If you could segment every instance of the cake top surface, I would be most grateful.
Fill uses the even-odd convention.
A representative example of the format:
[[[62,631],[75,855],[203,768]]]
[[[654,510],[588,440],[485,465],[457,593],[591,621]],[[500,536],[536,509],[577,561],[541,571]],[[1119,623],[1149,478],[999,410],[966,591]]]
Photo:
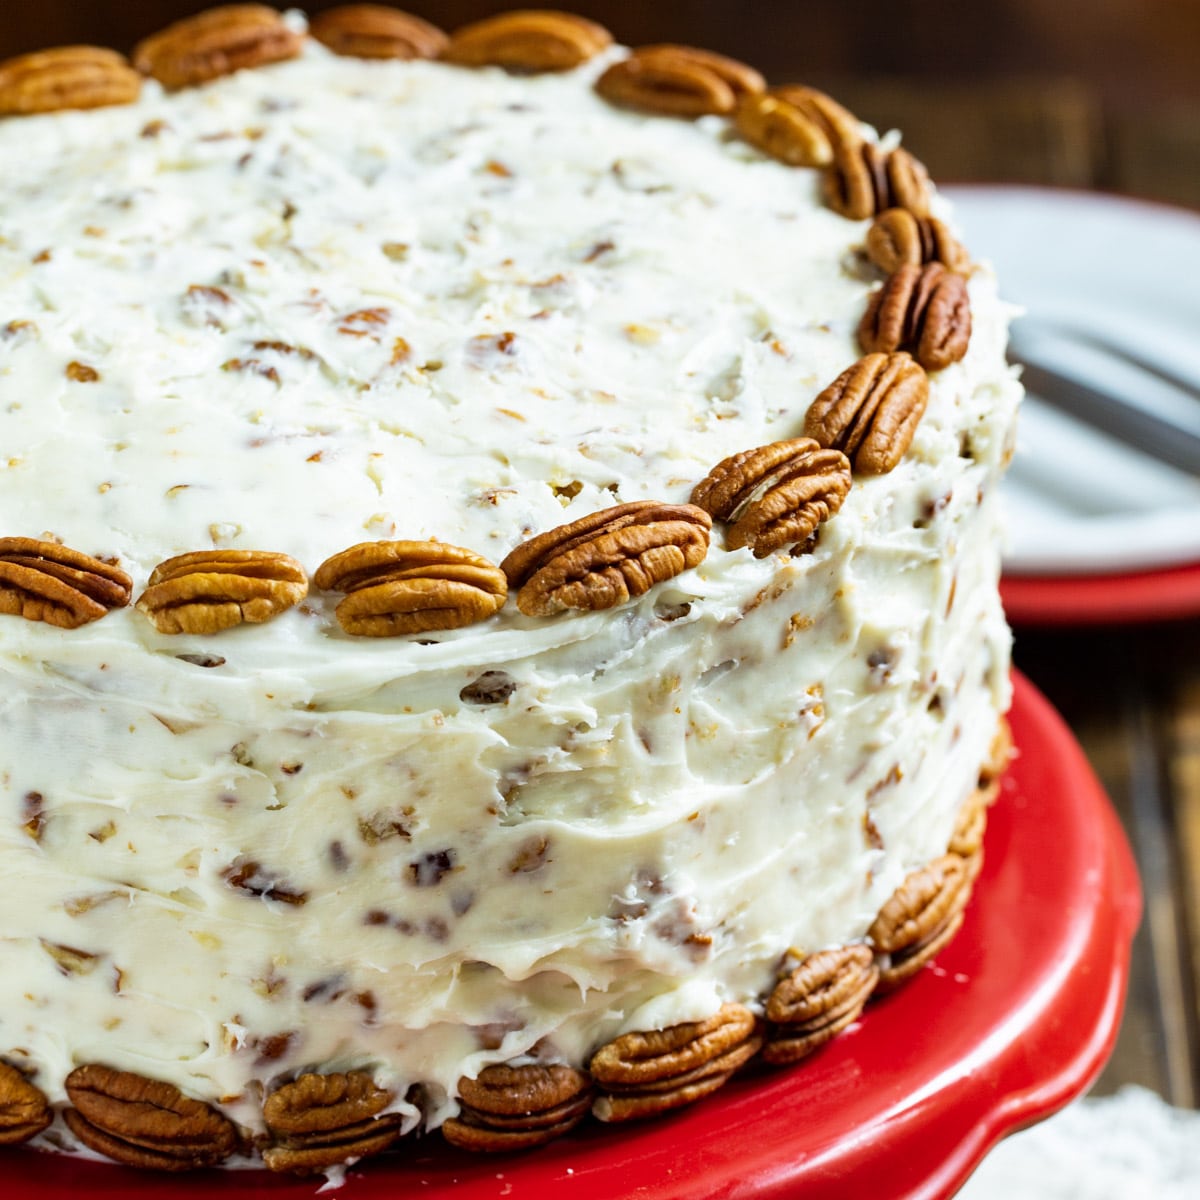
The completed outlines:
[[[499,561],[524,538],[615,503],[649,499],[680,503],[723,456],[800,433],[810,399],[859,356],[853,334],[875,278],[852,263],[865,228],[822,206],[818,172],[775,163],[736,137],[721,117],[688,122],[617,109],[590,86],[619,48],[570,73],[525,77],[429,62],[373,63],[335,57],[311,42],[300,59],[169,95],[150,82],[137,105],[0,123],[0,388],[0,507],[6,531],[57,538],[92,555],[117,557],[138,585],[167,556],[216,547],[287,552],[312,571],[324,558],[362,540],[438,538]],[[953,446],[972,356],[935,376],[930,410],[895,484]],[[297,641],[345,638],[312,597],[302,612],[236,636],[290,656]],[[725,554],[715,542],[700,577],[747,569],[748,551]],[[511,609],[484,626],[529,624]],[[141,621],[129,611],[103,623]]]

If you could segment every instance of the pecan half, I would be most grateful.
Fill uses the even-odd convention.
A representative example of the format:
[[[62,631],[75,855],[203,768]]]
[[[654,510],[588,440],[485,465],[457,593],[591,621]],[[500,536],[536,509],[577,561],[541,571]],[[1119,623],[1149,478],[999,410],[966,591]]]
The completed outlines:
[[[269,1095],[263,1105],[264,1122],[273,1142],[262,1150],[263,1163],[273,1171],[307,1174],[382,1152],[400,1136],[401,1115],[384,1112],[394,1100],[394,1093],[378,1086],[367,1072],[355,1071],[344,1074],[304,1074]]]
[[[162,634],[212,634],[245,623],[264,623],[300,602],[308,592],[308,579],[298,561],[282,553],[246,550],[215,550],[186,553],[167,560],[156,566],[136,606]]]
[[[953,272],[964,274],[970,269],[970,259],[965,249],[953,235],[944,222],[934,217],[920,217],[903,208],[889,208],[877,216],[866,235],[866,249],[869,260],[886,273],[892,273],[907,264],[920,265],[930,262],[939,262]]]
[[[972,324],[969,296],[965,280],[937,262],[921,266],[905,265],[891,275],[871,297],[858,329],[858,341],[866,353],[908,350],[927,371],[939,370],[964,358],[969,344]]]
[[[858,473],[877,475],[890,472],[907,452],[928,402],[928,380],[924,369],[906,353],[874,353],[861,358],[843,372],[814,399],[806,415],[804,433],[822,446],[843,450]]]
[[[867,933],[867,939],[874,947],[881,971],[877,991],[888,991],[913,975],[936,956],[953,937],[962,923],[965,907],[970,897],[972,881],[966,862],[956,854],[947,854],[925,867],[910,873],[881,909]]]
[[[871,948],[862,942],[808,955],[788,974],[777,983],[768,1000],[766,1014],[769,1025],[763,1052],[764,1060],[774,1064],[792,1063],[805,1057],[857,1020],[880,975]]]
[[[338,55],[358,58],[408,60],[437,58],[449,43],[446,33],[419,17],[388,6],[368,3],[344,5],[315,14],[309,21],[309,34]]]
[[[319,589],[348,593],[335,610],[340,626],[348,633],[360,636],[385,637],[457,628],[484,620],[503,607],[507,596],[507,581],[502,571],[485,558],[469,550],[441,542],[400,540],[360,543],[324,561],[313,578]]]
[[[471,67],[499,66],[511,71],[535,73],[572,70],[611,44],[611,34],[602,26],[575,14],[553,10],[515,10],[474,22],[455,30],[441,56],[444,61]]]
[[[517,546],[500,565],[511,587],[519,589],[516,601],[521,612],[529,616],[549,616],[569,609],[598,610],[620,605],[703,561],[709,545],[710,515],[694,505],[671,505],[654,501],[641,501],[609,507],[541,534]]]
[[[691,501],[717,519],[732,523],[726,531],[726,547],[731,550],[751,546],[755,557],[762,558],[788,544],[805,544],[824,521],[837,514],[852,482],[850,463],[839,449],[823,449],[810,438],[799,438],[770,444],[730,456],[717,464],[692,492]]]
[[[663,1030],[624,1034],[597,1051],[588,1067],[601,1093],[592,1108],[601,1121],[615,1122],[652,1116],[686,1105],[718,1089],[761,1048],[763,1040],[754,1015],[741,1004],[727,1004],[705,1021],[681,1023]]]
[[[983,844],[987,823],[987,810],[992,798],[987,789],[976,787],[960,806],[954,829],[947,849],[948,853],[957,855],[965,861],[972,882],[982,867],[983,855]]]
[[[122,55],[106,48],[87,46],[64,46],[14,57],[0,64],[0,116],[37,114],[73,109],[89,109],[134,103],[140,94],[141,78]]]
[[[185,1097],[175,1086],[97,1064],[88,1064],[73,1070],[64,1083],[73,1108],[66,1108],[63,1115],[71,1131],[91,1150],[126,1165],[170,1171],[180,1171],[219,1164],[238,1148],[239,1139],[234,1124],[210,1105]]]
[[[743,96],[763,92],[766,83],[759,73],[744,63],[710,51],[675,44],[656,44],[636,49],[625,59],[613,64],[597,79],[596,90],[606,99],[615,104],[653,113],[686,117],[732,113]]]
[[[1014,754],[1011,726],[1005,717],[1001,717],[997,730],[989,747],[988,756],[981,768],[979,779],[980,787],[997,783],[1007,768]]]
[[[297,57],[303,48],[303,39],[286,26],[278,10],[259,4],[233,4],[210,9],[178,21],[140,42],[134,49],[134,65],[144,74],[150,75],[171,90],[199,85],[240,70],[253,68]]]
[[[789,165],[803,167],[825,166],[832,162],[836,147],[856,144],[862,141],[858,120],[847,110],[822,92],[798,85],[792,85],[763,93],[744,96],[738,106],[735,119],[736,128],[744,139],[767,154]]]
[[[29,1140],[47,1128],[52,1120],[53,1114],[46,1097],[15,1068],[0,1061],[0,1146],[18,1144]]]
[[[486,1067],[476,1079],[462,1078],[459,1082],[460,1114],[442,1124],[443,1135],[452,1145],[472,1151],[495,1152],[535,1148],[567,1132],[585,1117],[592,1103],[592,1088],[588,1075],[569,1066],[532,1064],[516,1067],[498,1064]]]
[[[0,537],[0,613],[19,616],[70,630],[103,617],[110,610],[128,605],[132,592],[132,579],[116,566],[54,542],[18,537]]]
[[[928,214],[930,195],[928,175],[923,165],[901,146],[886,152],[873,142],[863,141],[836,147],[832,163],[825,174],[824,189],[826,203],[837,213],[854,221],[873,217],[889,208],[902,207],[921,217]]]

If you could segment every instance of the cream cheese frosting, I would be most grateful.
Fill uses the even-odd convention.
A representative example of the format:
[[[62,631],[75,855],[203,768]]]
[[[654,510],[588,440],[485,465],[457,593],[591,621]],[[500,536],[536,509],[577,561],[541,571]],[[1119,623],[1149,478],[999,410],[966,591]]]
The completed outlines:
[[[132,607],[74,631],[0,618],[0,1050],[58,1103],[72,1066],[95,1061],[171,1082],[258,1130],[262,1088],[301,1069],[367,1069],[400,1097],[420,1082],[429,1126],[454,1112],[457,1079],[522,1056],[578,1064],[614,1034],[706,1016],[727,999],[756,1005],[790,946],[809,950],[857,939],[906,873],[941,853],[1008,701],[1008,634],[999,605],[997,483],[1008,456],[1019,389],[1003,360],[1007,313],[985,268],[969,279],[974,331],[966,358],[931,377],[929,407],[906,457],[889,475],[858,479],[811,553],[757,558],[714,542],[704,562],[620,609],[532,620],[510,605],[478,626],[416,638],[356,639],[340,630],[322,593],[269,623],[207,637],[161,635]],[[769,161],[713,117],[685,123],[611,108],[590,87],[611,54],[567,74],[529,77],[429,63],[362,63],[308,45],[301,59],[168,96],[149,83],[136,106],[0,123],[0,534],[45,537],[121,562],[139,589],[164,557],[212,547],[284,551],[309,567],[364,539],[437,538],[499,560],[526,537],[612,504],[648,498],[677,503],[726,454],[799,434],[811,398],[859,356],[854,331],[876,279],[857,255],[866,228],[821,206],[817,173]]]

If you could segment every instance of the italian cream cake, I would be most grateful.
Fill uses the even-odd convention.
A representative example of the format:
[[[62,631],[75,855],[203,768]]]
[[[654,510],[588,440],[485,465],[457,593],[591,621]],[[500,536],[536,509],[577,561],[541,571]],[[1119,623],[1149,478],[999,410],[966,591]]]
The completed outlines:
[[[971,263],[918,160],[810,87],[767,88],[753,68],[690,46],[619,47],[593,22],[544,10],[506,14],[451,34],[391,9],[356,5],[314,19],[245,4],[201,14],[148,39],[132,55],[74,46],[0,64],[0,867],[0,1138],[167,1170],[261,1160],[274,1170],[323,1171],[435,1130],[466,1150],[537,1146],[591,1114],[611,1123],[665,1112],[710,1093],[747,1062],[794,1063],[860,1017],[867,998],[915,973],[954,934],[978,869],[984,812],[1002,765],[1010,638],[1000,609],[997,486],[1009,456],[1020,389],[1003,358],[1008,315],[987,268]]]

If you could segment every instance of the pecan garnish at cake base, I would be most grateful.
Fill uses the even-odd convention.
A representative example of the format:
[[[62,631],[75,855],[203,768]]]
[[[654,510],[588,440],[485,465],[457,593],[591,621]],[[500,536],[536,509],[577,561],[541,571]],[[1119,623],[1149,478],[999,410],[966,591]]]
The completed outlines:
[[[527,616],[550,616],[568,609],[597,610],[614,607],[701,563],[707,552],[712,519],[706,511],[693,505],[674,505],[652,501],[642,501],[612,506],[541,534],[517,546],[500,565],[512,588],[518,589],[517,606]]]
[[[963,358],[969,345],[971,330],[970,301],[965,280],[939,263],[929,263],[922,266],[905,265],[891,275],[871,297],[858,329],[859,344],[866,353],[906,350],[928,371],[939,370]]]
[[[798,85],[792,85],[744,96],[738,106],[735,118],[736,128],[744,139],[770,156],[789,165],[801,167],[825,166],[832,162],[836,147],[857,144],[863,140],[857,119],[837,102],[820,91]]]
[[[635,49],[629,57],[610,66],[597,80],[596,89],[606,99],[615,104],[652,113],[685,117],[733,113],[742,97],[763,92],[766,83],[756,70],[737,60],[709,51],[676,44],[656,44]]]
[[[906,353],[869,354],[856,361],[814,399],[805,418],[804,433],[822,446],[838,448],[847,455],[857,473],[878,475],[894,469],[908,449],[928,401],[928,381],[925,370]]]
[[[461,1078],[458,1087],[461,1104],[459,1116],[447,1120],[441,1127],[444,1138],[456,1147],[473,1151],[502,1152],[538,1147],[569,1131],[587,1115],[592,1103],[592,1085],[587,1075],[569,1066],[532,1064],[516,1067],[498,1064],[485,1067],[476,1079]]]
[[[86,1146],[104,1156],[129,1166],[170,1171],[182,1171],[219,1164],[240,1146],[234,1123],[205,1103],[185,1097],[176,1086],[94,1063],[74,1069],[64,1083],[73,1108],[63,1110],[67,1126]]]
[[[136,68],[172,90],[199,85],[240,70],[253,68],[298,57],[303,47],[303,38],[287,27],[277,10],[260,4],[233,4],[210,9],[178,21],[142,41],[135,47],[133,58]]]
[[[951,271],[964,275],[970,268],[970,256],[944,222],[932,216],[920,217],[903,208],[890,208],[879,214],[867,232],[866,249],[869,260],[886,273],[890,274],[907,264],[920,265],[931,262],[939,262]]]
[[[983,861],[983,844],[987,823],[987,810],[992,799],[984,788],[977,788],[967,797],[959,808],[954,829],[947,849],[949,854],[953,854],[963,859],[972,883],[981,869]]]
[[[87,46],[64,46],[19,56],[0,63],[0,116],[40,114],[73,109],[89,109],[134,103],[140,95],[141,78],[121,54],[106,48]]]
[[[313,580],[320,589],[347,593],[336,609],[337,621],[347,633],[360,636],[387,637],[463,627],[487,619],[505,604],[508,585],[503,571],[488,560],[464,548],[432,540],[399,540],[361,543],[327,559],[317,570]]]
[[[15,1068],[0,1061],[0,1146],[18,1144],[29,1140],[48,1127],[53,1119],[53,1114],[46,1097]]]
[[[309,34],[337,55],[369,59],[415,60],[437,58],[448,44],[447,35],[437,27],[417,16],[386,5],[370,4],[351,4],[327,10],[313,16],[309,22]]]
[[[128,606],[132,592],[132,579],[116,566],[54,542],[20,537],[2,537],[0,541],[0,613],[14,615],[68,629],[75,628],[103,617],[112,609]]]
[[[565,71],[578,67],[612,43],[611,34],[602,26],[575,14],[553,10],[515,10],[469,24],[453,31],[441,56],[444,61],[471,67],[498,66],[512,71],[533,73]]]
[[[270,1170],[300,1174],[317,1172],[384,1151],[400,1136],[401,1115],[385,1113],[395,1098],[392,1092],[378,1086],[367,1072],[355,1071],[344,1074],[304,1074],[269,1095],[263,1105],[264,1122],[272,1141],[262,1149],[263,1162]]]
[[[928,215],[930,196],[928,175],[923,165],[901,146],[887,152],[874,142],[862,141],[835,147],[834,159],[824,176],[824,191],[826,202],[834,211],[849,219],[860,220],[872,217],[892,207],[901,207],[919,216]]]
[[[883,906],[867,933],[867,940],[874,947],[880,970],[877,992],[888,991],[915,974],[947,945],[959,928],[971,893],[972,878],[965,861],[956,854],[946,854],[923,868],[911,872]]]
[[[654,1116],[693,1102],[718,1089],[761,1049],[763,1039],[754,1015],[741,1004],[727,1004],[705,1021],[680,1023],[663,1030],[623,1034],[597,1051],[589,1065],[591,1076],[602,1093],[593,1104],[593,1112],[601,1121],[616,1122]]]
[[[215,550],[185,553],[162,562],[152,572],[148,586],[136,604],[162,634],[212,634],[243,623],[264,623],[295,605],[307,595],[308,579],[301,565],[287,554],[248,550]]]
[[[871,948],[863,942],[817,952],[802,958],[798,965],[777,983],[768,1000],[766,1011],[768,1025],[763,1060],[773,1064],[792,1063],[804,1058],[857,1020],[880,975]]]
[[[717,519],[730,522],[725,539],[726,549],[735,550],[748,545],[759,559],[789,544],[805,545],[822,523],[837,513],[852,483],[850,463],[839,449],[823,449],[811,438],[798,438],[769,444],[730,456],[718,463],[692,491],[691,501]]]

